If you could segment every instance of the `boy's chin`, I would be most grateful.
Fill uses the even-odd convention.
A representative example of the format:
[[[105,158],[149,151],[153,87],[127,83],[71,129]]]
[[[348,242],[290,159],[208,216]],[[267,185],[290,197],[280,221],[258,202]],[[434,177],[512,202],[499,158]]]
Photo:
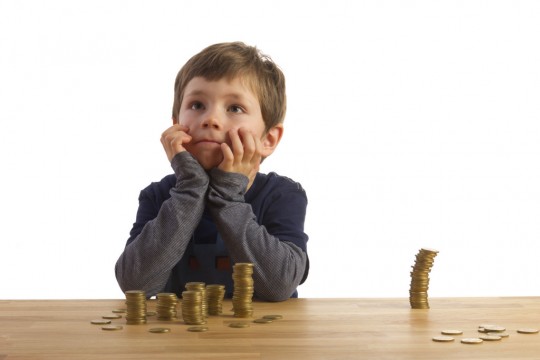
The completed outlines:
[[[207,171],[211,170],[211,169],[216,167],[222,162],[223,158],[222,156],[220,159],[216,158],[210,159],[206,158],[202,158],[202,159],[196,157],[197,160],[202,167]]]

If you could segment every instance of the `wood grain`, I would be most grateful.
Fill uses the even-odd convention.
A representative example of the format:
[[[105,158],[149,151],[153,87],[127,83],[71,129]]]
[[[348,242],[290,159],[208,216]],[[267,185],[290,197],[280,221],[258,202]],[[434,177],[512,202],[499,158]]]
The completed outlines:
[[[407,299],[294,299],[279,303],[255,302],[255,317],[272,314],[282,314],[284,318],[269,324],[251,324],[250,328],[240,329],[228,327],[229,322],[238,321],[229,310],[224,315],[210,317],[207,324],[209,331],[202,333],[189,332],[181,320],[170,322],[158,321],[152,316],[146,325],[126,325],[124,319],[113,320],[113,324],[125,325],[121,331],[102,331],[100,325],[89,324],[91,320],[110,314],[113,309],[125,307],[124,300],[54,300],[0,301],[0,360],[23,359],[305,359],[540,359],[540,335],[517,334],[517,328],[540,328],[540,297],[509,298],[430,298],[431,310],[411,310]],[[488,342],[478,345],[466,345],[459,342],[459,338],[478,336],[477,325],[491,323],[505,326],[510,336],[502,341]],[[461,329],[464,333],[451,343],[437,343],[430,340],[444,329]],[[171,333],[155,334],[148,332],[149,327],[171,327]],[[155,309],[155,299],[148,302],[149,311]],[[230,310],[230,302],[226,302],[223,309]]]

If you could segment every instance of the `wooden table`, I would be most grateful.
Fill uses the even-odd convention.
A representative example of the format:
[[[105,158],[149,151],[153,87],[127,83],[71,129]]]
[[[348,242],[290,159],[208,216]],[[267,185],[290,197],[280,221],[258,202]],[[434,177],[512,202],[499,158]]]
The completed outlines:
[[[540,359],[540,334],[525,335],[516,333],[517,328],[540,328],[540,297],[516,297],[509,298],[430,298],[431,310],[411,310],[407,299],[294,299],[279,303],[256,302],[254,318],[269,314],[282,314],[284,319],[268,324],[251,323],[249,328],[239,329],[228,327],[229,323],[236,320],[228,310],[225,315],[209,317],[207,325],[209,330],[203,333],[188,332],[182,321],[164,322],[150,316],[147,325],[126,325],[124,319],[113,320],[113,324],[123,325],[123,330],[111,332],[102,330],[100,325],[91,325],[91,320],[110,314],[113,309],[125,307],[124,300],[58,300],[0,301],[0,359],[206,359],[431,359]],[[488,323],[505,326],[510,336],[500,341],[472,345],[460,344],[460,338],[478,336],[477,326]],[[462,329],[464,334],[451,343],[437,343],[431,340],[444,329]],[[159,334],[150,333],[147,329],[158,326],[171,328],[171,333]],[[155,308],[155,299],[148,302],[149,311]],[[226,302],[223,309],[230,310],[230,302]]]

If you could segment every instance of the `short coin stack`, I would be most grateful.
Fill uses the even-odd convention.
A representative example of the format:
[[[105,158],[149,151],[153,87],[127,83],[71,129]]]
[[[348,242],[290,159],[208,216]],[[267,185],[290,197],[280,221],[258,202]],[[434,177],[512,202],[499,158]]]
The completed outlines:
[[[206,287],[204,282],[187,282],[185,286],[186,290],[191,291],[197,291],[201,292],[202,297],[201,300],[202,301],[201,306],[201,310],[204,317],[208,316],[208,304],[206,292]]]
[[[157,303],[156,307],[157,317],[158,320],[175,320],[177,317],[177,313],[176,306],[178,302],[178,299],[175,293],[157,293]]]
[[[411,273],[410,296],[410,304],[412,309],[429,309],[428,297],[429,281],[429,275],[438,251],[436,250],[422,248],[416,256],[415,264]]]
[[[203,316],[202,309],[202,293],[199,291],[195,291],[187,290],[182,293],[182,316],[185,323],[189,325],[201,325],[206,323],[205,317]]]
[[[129,325],[142,324],[146,324],[146,296],[144,291],[136,290],[125,291],[126,301],[126,323]]]
[[[253,271],[253,263],[236,263],[233,267],[233,272],[234,290],[232,300],[234,315],[236,317],[248,317],[252,316],[253,312],[252,300],[254,291],[254,282],[252,277]]]
[[[206,286],[206,293],[208,305],[208,315],[218,315],[222,314],[222,303],[225,293],[225,285],[217,284],[211,284]]]

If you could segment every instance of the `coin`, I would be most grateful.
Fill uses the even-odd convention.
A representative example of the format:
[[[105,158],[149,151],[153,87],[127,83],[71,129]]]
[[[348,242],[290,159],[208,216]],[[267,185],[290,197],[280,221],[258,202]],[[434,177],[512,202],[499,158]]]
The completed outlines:
[[[208,327],[202,326],[196,326],[192,327],[189,327],[187,330],[191,332],[204,332],[208,331]]]
[[[459,335],[463,334],[463,331],[459,330],[455,330],[451,329],[452,330],[448,329],[450,330],[443,330],[442,329],[441,334],[446,335]]]
[[[251,326],[248,323],[244,322],[234,322],[229,324],[229,327],[236,328],[246,328]]]
[[[146,316],[156,316],[157,312],[155,311],[147,311]]]
[[[478,337],[481,339],[487,341],[497,341],[502,339],[502,337],[497,335],[486,335],[488,334],[480,336]]]
[[[502,326],[496,325],[484,325],[483,327],[486,333],[487,332],[502,332],[506,330],[506,328]]]
[[[438,342],[449,342],[454,341],[454,338],[450,336],[436,336],[432,338],[433,341]]]
[[[166,333],[170,332],[170,328],[167,328],[160,327],[156,328],[151,328],[147,331],[154,333]]]
[[[510,337],[508,333],[501,332],[503,333],[495,332],[490,332],[485,335],[493,335],[498,336],[502,338]]]
[[[102,327],[102,330],[113,331],[118,330],[122,330],[123,328],[123,326],[117,325],[107,325]]]
[[[479,344],[483,342],[483,340],[479,338],[463,338],[462,340],[461,338],[461,343],[468,344]]]
[[[252,321],[255,323],[270,323],[274,321],[272,319],[264,318],[259,318]]]
[[[278,320],[283,319],[283,316],[281,315],[266,315],[262,317],[263,319]]]
[[[538,329],[528,328],[520,328],[522,329],[518,329],[517,332],[523,334],[535,334],[539,332],[539,330]]]
[[[126,313],[127,310],[125,309],[115,309],[111,311],[114,313]]]
[[[101,317],[104,319],[119,319],[123,316],[119,315],[116,315],[117,314],[113,315],[105,315]]]
[[[91,321],[91,324],[102,325],[111,324],[111,320],[100,319],[96,319]]]

